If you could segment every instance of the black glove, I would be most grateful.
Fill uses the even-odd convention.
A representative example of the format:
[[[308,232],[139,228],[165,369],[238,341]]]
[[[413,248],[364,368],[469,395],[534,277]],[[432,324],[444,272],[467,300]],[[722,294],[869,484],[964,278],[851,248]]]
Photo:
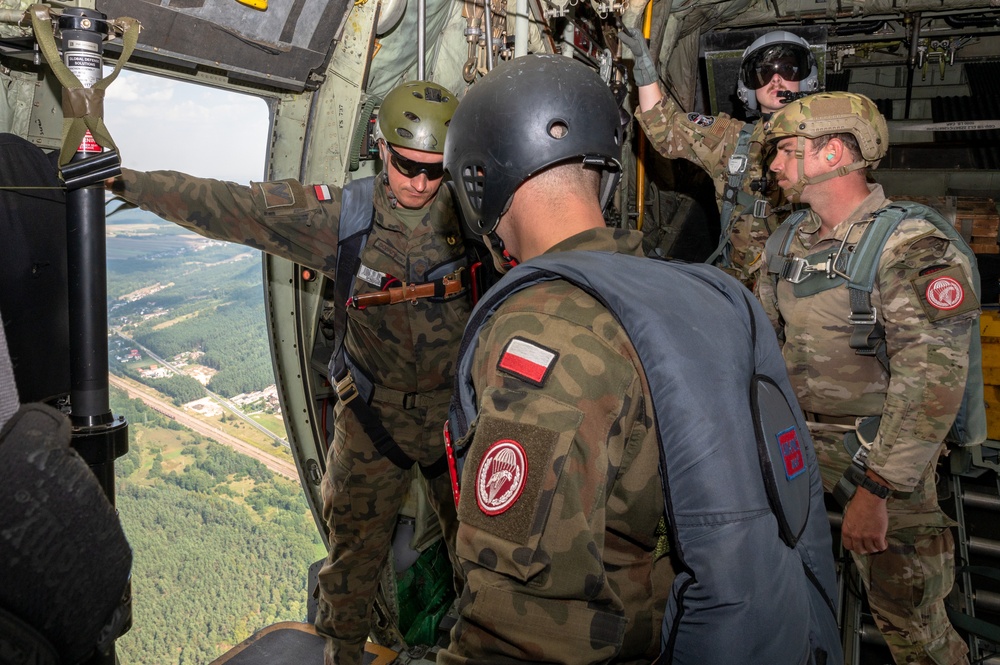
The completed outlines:
[[[641,87],[658,82],[658,75],[645,39],[640,31],[634,28],[625,27],[618,34],[620,41],[630,50],[634,58],[633,79],[637,87]]]

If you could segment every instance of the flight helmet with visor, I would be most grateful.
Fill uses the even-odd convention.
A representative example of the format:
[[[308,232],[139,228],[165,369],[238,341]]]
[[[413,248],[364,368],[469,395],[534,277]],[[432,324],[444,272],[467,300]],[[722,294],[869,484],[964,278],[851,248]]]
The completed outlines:
[[[810,93],[819,90],[818,70],[816,61],[807,41],[789,31],[772,31],[755,40],[743,53],[737,88],[737,95],[750,111],[759,110],[755,91],[768,85],[776,72],[785,81],[800,82],[800,91]]]

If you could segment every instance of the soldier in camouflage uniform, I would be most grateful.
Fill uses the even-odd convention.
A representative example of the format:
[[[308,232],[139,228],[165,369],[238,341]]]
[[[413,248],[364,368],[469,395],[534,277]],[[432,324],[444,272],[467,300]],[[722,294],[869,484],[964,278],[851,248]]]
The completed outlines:
[[[484,458],[505,460],[506,452],[487,447],[496,440],[512,439],[526,450],[526,459],[513,461],[529,482],[519,497],[490,506],[477,501],[476,483],[463,483],[459,507],[460,526],[457,547],[469,588],[460,605],[461,618],[453,630],[451,646],[437,658],[446,665],[468,662],[649,662],[658,654],[661,618],[674,574],[670,559],[657,551],[658,527],[664,512],[658,469],[659,447],[635,352],[624,330],[601,304],[564,280],[528,288],[506,300],[481,333],[473,378],[481,399],[478,426],[465,468],[465,478]],[[525,195],[515,197],[496,230],[509,254],[522,262],[556,244],[561,252],[585,249],[641,255],[641,232],[606,228],[596,193],[600,172],[573,164],[548,169],[521,185],[520,192],[530,192],[541,211],[526,211]],[[607,127],[607,103],[617,124],[615,101],[588,99],[582,107],[593,121],[580,133],[612,161],[620,159],[611,130],[589,130]],[[498,137],[524,130],[506,113],[496,114]],[[537,116],[548,110],[523,98],[533,91],[506,97]],[[455,177],[455,157],[469,147],[448,140],[449,177]],[[496,68],[492,76],[476,84],[468,94],[485,94],[505,68]],[[576,81],[557,70],[549,75],[568,91]],[[510,231],[514,224],[531,225],[534,221],[540,237]],[[532,145],[533,160],[546,160],[553,149]],[[532,368],[554,355],[545,376],[534,376]],[[526,56],[504,66],[512,68],[539,56]],[[490,168],[491,181],[483,189],[496,188],[496,169]],[[554,55],[560,65],[587,68]],[[530,166],[513,159],[519,173]],[[524,82],[525,73],[519,70],[513,78]],[[556,160],[573,157],[568,153],[554,155]]]
[[[751,113],[759,112],[762,117],[751,124],[722,113],[714,116],[683,112],[671,96],[660,88],[656,69],[641,33],[633,28],[627,28],[619,34],[622,41],[632,52],[635,58],[633,77],[638,88],[639,106],[636,116],[650,142],[664,157],[685,159],[699,166],[711,176],[716,189],[718,206],[722,210],[720,248],[709,260],[752,288],[762,265],[760,257],[765,241],[788,212],[779,191],[766,192],[762,154],[764,120],[786,103],[780,94],[818,90],[818,74],[815,60],[805,40],[787,31],[771,32],[754,41],[743,54],[737,94]],[[741,140],[748,142],[745,148],[737,149]]]
[[[393,284],[423,284],[465,265],[464,242],[448,189],[441,188],[443,147],[447,125],[457,105],[456,96],[434,82],[404,82],[386,96],[379,113],[379,146],[385,169],[375,180],[373,203],[363,211],[373,222],[355,282],[355,295],[377,292]],[[339,401],[335,410],[334,434],[323,481],[324,518],[329,528],[330,553],[319,574],[320,606],[316,629],[327,636],[326,665],[360,664],[370,625],[369,617],[381,569],[386,560],[399,509],[411,484],[411,475],[378,452],[353,411]],[[471,307],[466,288],[454,296],[349,310],[344,348],[354,366],[369,376],[376,387],[370,406],[402,452],[426,470],[442,458],[441,427],[446,418],[458,344]],[[334,279],[341,228],[349,223],[341,217],[342,191],[325,185],[307,187],[293,180],[254,183],[249,187],[166,171],[146,173],[124,170],[111,188],[125,199],[204,236],[243,244],[318,270]],[[446,473],[428,481],[429,494],[447,538],[454,539],[454,502]]]
[[[659,655],[667,598],[680,602],[671,587],[678,575],[671,551],[660,471],[661,448],[652,395],[635,346],[622,324],[598,298],[567,280],[541,281],[507,294],[525,270],[542,259],[584,253],[645,262],[640,231],[607,228],[602,213],[620,173],[620,116],[612,93],[593,70],[560,56],[531,54],[498,67],[469,91],[453,121],[444,155],[448,178],[469,231],[502,245],[521,265],[495,286],[473,316],[462,347],[474,349],[459,367],[457,402],[466,403],[465,385],[474,386],[475,419],[468,430],[448,428],[457,436],[455,459],[462,461],[457,550],[467,580],[450,644],[436,659],[445,665],[503,662],[649,663]],[[820,528],[825,540],[817,558],[827,564],[821,574],[835,587],[829,530]],[[738,299],[742,288],[732,279],[700,265]],[[738,309],[720,317],[726,328],[747,329]],[[729,355],[744,354],[742,346],[722,352],[719,362],[732,371]],[[828,618],[836,658],[840,649],[832,609]],[[774,641],[809,645],[796,623],[794,639]],[[818,468],[812,467],[810,484],[821,497]],[[799,561],[788,576],[803,575]],[[781,663],[804,662],[802,653]],[[743,609],[759,605],[741,597]],[[716,598],[704,586],[696,594]],[[630,291],[625,297],[642,299],[644,294]],[[452,425],[458,416],[453,400]]]
[[[942,232],[924,218],[905,218],[888,238],[880,256],[871,301],[884,330],[888,372],[875,355],[859,355],[849,346],[854,328],[847,320],[851,313],[848,290],[819,267],[808,269],[796,283],[775,273],[785,261],[804,258],[812,264],[828,260],[842,245],[851,252],[875,212],[889,204],[880,185],[866,184],[866,174],[885,154],[889,138],[885,121],[869,98],[849,93],[819,93],[791,103],[772,117],[766,127],[767,139],[776,143],[777,153],[770,167],[788,196],[812,206],[804,222],[792,233],[788,253],[782,254],[769,242],[766,250],[769,275],[758,282],[758,295],[775,326],[798,399],[810,423],[827,491],[832,491],[853,461],[844,438],[867,440],[867,463],[864,478],[843,513],[842,540],[860,570],[875,620],[897,663],[946,664],[967,663],[967,647],[951,625],[943,602],[954,583],[954,547],[950,519],[939,509],[935,485],[935,467],[961,403],[968,371],[970,334],[980,312],[969,260]],[[944,279],[951,295],[940,296]],[[866,423],[878,433],[864,433]]]

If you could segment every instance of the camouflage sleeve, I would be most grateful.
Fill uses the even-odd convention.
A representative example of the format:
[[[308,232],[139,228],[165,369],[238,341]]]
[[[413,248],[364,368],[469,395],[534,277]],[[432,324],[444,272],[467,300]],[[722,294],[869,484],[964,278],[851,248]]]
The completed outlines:
[[[902,492],[912,490],[937,452],[953,422],[961,403],[968,371],[968,349],[972,326],[977,324],[980,305],[972,286],[969,260],[942,235],[922,220],[904,220],[888,242],[881,260],[878,277],[890,366],[890,378],[879,430],[869,458],[870,467]]]
[[[744,124],[725,114],[707,116],[696,113],[684,113],[667,92],[654,107],[645,112],[637,111],[636,116],[640,125],[654,148],[666,158],[688,160],[702,167],[713,179],[727,176],[729,156],[734,152],[739,133]]]
[[[473,374],[481,410],[463,472],[457,549],[467,581],[449,651],[438,656],[441,663],[540,662],[585,663],[607,662],[619,652],[628,622],[618,590],[608,583],[604,561],[609,485],[617,477],[614,440],[627,436],[641,416],[634,410],[642,403],[641,378],[622,350],[594,330],[606,332],[616,325],[607,312],[582,292],[562,292],[563,306],[592,308],[594,327],[583,327],[561,316],[508,307],[547,291],[538,285],[512,297],[481,334]]]
[[[321,270],[329,271],[328,258],[336,256],[339,229],[340,189],[328,188],[332,200],[322,202],[304,186],[293,180],[253,183],[249,187],[229,182],[199,178],[171,171],[138,172],[123,168],[121,198],[205,237],[238,243]]]

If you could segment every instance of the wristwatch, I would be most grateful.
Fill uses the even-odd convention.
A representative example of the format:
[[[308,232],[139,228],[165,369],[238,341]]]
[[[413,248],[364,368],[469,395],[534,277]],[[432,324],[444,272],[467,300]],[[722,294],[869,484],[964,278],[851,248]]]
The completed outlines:
[[[859,465],[856,461],[851,463],[845,471],[844,476],[851,484],[863,488],[879,498],[884,499],[888,498],[891,491],[890,488],[874,481],[866,476],[866,467]]]

